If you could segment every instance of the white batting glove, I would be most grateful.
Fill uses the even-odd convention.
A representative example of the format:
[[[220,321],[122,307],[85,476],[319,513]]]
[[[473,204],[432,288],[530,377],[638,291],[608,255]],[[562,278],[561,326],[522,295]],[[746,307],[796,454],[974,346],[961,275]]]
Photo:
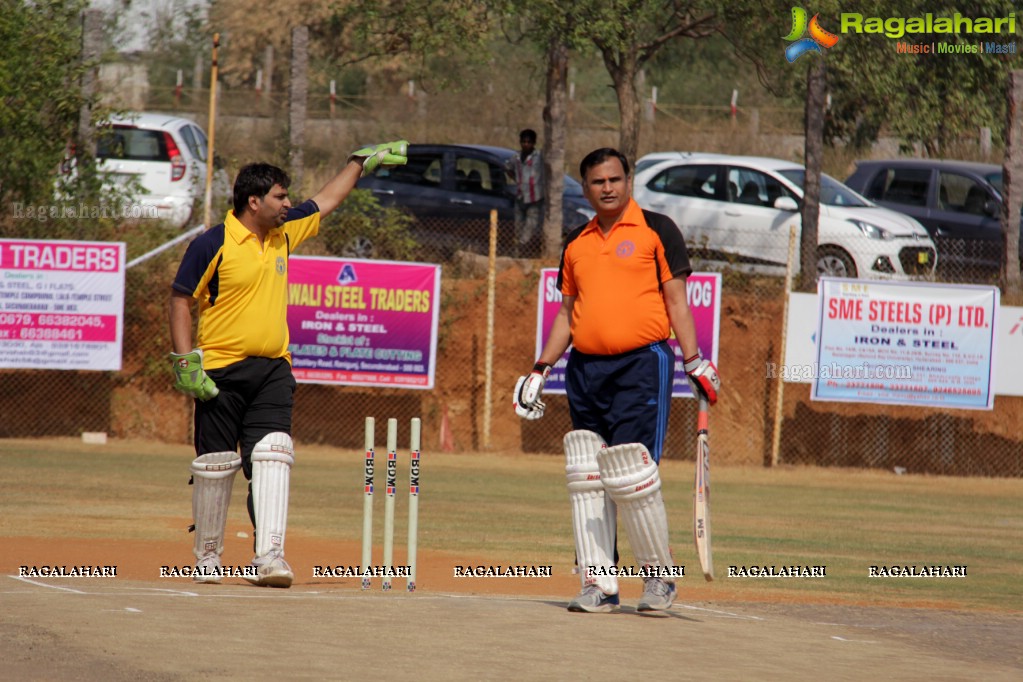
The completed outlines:
[[[541,399],[542,390],[552,367],[544,362],[537,362],[529,375],[520,377],[517,382],[514,393],[514,406],[517,415],[528,420],[534,420],[542,417],[546,406]]]
[[[710,405],[715,405],[721,385],[719,374],[716,367],[710,360],[703,359],[700,352],[684,360],[684,366],[694,397],[704,396]]]

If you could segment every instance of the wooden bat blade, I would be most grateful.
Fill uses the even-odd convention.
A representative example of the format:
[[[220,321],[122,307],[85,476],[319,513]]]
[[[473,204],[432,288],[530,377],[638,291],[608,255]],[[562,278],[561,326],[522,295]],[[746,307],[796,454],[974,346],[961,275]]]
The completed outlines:
[[[707,581],[714,580],[711,544],[709,459],[709,441],[707,431],[707,419],[706,412],[701,410],[698,436],[697,441],[696,466],[694,488],[694,539],[702,571]]]

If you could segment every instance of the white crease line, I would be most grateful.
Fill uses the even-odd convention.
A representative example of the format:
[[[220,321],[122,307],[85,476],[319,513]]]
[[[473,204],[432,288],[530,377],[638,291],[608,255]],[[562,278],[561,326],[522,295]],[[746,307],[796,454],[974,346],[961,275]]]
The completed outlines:
[[[127,587],[122,589],[145,591],[165,592],[189,597],[197,597],[200,595],[194,592],[164,588],[144,587]]]
[[[831,639],[844,642],[866,643],[871,644],[877,644],[878,642],[876,641],[847,639],[842,637],[832,635]]]
[[[61,587],[40,582],[34,581],[23,576],[9,575],[8,577],[28,583],[38,586],[58,590],[65,591],[77,594],[89,594],[89,593],[76,590],[71,588]]]
[[[707,612],[732,618],[750,620],[761,621],[765,620],[764,618],[750,615],[737,614],[733,613],[683,604],[677,604],[673,607]]]

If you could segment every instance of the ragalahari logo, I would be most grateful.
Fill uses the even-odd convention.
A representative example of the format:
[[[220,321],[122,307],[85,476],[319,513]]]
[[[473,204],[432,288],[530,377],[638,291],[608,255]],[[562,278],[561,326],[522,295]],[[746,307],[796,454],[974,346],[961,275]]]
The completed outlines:
[[[790,42],[795,41],[785,49],[786,60],[791,63],[807,52],[823,53],[823,49],[832,48],[839,40],[838,36],[827,31],[820,26],[819,19],[819,14],[815,14],[811,20],[807,21],[807,13],[802,7],[792,7],[792,31],[783,39]],[[808,32],[810,37],[803,37]]]

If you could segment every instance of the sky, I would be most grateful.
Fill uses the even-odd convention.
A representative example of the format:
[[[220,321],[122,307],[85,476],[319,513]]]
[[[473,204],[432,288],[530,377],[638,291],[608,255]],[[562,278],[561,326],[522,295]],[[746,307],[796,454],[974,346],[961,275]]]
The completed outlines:
[[[118,42],[121,52],[133,52],[146,49],[148,33],[154,22],[154,16],[165,16],[192,6],[208,6],[208,0],[91,0],[89,6],[106,11],[116,11],[120,16],[124,32]]]

